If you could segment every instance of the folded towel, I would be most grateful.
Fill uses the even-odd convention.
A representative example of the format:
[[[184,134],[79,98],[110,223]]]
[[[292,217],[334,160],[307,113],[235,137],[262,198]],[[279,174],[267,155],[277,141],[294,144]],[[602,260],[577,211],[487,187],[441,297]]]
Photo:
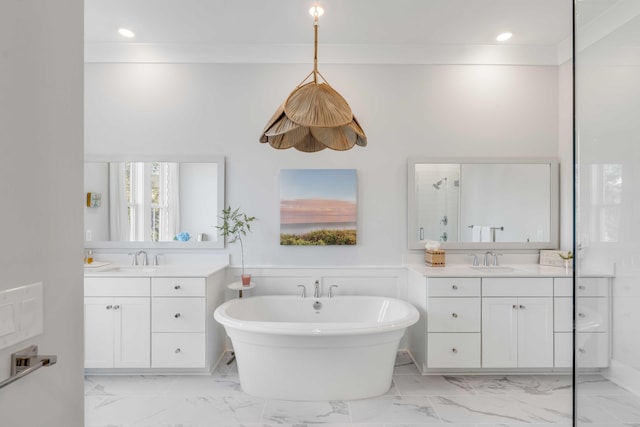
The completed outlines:
[[[474,225],[470,228],[472,228],[472,242],[479,242],[483,241],[481,239],[482,228],[483,227]]]
[[[491,237],[491,235],[492,231],[490,226],[482,226],[480,236],[481,234],[481,242],[491,242],[493,241]]]

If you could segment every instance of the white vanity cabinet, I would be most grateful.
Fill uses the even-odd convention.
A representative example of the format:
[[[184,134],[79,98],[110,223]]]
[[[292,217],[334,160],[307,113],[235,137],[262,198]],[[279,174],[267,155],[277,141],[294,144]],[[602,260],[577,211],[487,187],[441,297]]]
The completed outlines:
[[[553,278],[483,278],[482,289],[482,368],[526,368],[553,367],[554,343],[553,319]]]
[[[601,277],[578,278],[576,305],[576,367],[581,368],[604,368],[609,366],[609,317],[609,279]],[[573,283],[572,278],[555,278],[554,283],[554,301],[555,323],[554,331],[555,351],[555,367],[570,367],[574,364],[572,358],[573,354],[572,344],[573,342],[572,325]]]
[[[150,278],[104,278],[85,278],[84,316],[85,332],[85,368],[150,368]]]
[[[208,373],[225,351],[225,334],[222,326],[213,320],[213,313],[216,307],[224,302],[226,290],[225,267],[211,268],[158,266],[151,275],[145,272],[119,273],[85,273],[85,368],[93,372],[160,373]]]
[[[427,336],[427,368],[477,368],[481,367],[480,336],[481,315],[480,278],[427,278],[427,320],[426,324]]]
[[[152,278],[152,348],[151,359],[153,368],[206,368],[206,278],[164,277]]]
[[[409,268],[407,273],[408,299],[420,312],[420,320],[408,330],[408,349],[422,373],[466,370],[485,371],[565,370],[573,366],[573,279],[569,277],[557,277],[546,268],[528,267],[533,270],[530,276],[502,274],[498,277],[489,275],[449,277],[445,269]],[[609,366],[609,329],[610,279],[606,277],[580,278],[577,288],[576,324],[577,330],[576,363],[579,368],[603,368]],[[451,272],[461,271],[459,267],[452,267]]]

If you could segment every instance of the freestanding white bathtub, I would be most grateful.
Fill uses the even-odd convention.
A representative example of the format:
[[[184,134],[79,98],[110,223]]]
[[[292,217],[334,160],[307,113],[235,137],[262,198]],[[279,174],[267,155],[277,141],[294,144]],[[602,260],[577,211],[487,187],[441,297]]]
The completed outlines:
[[[218,307],[213,316],[224,326],[233,344],[242,388],[248,394],[261,397],[290,400],[346,400],[366,398],[386,393],[390,387],[398,345],[407,328],[418,321],[419,313],[411,304],[394,298],[361,296],[328,298],[305,298],[289,296],[262,296],[230,300]],[[314,303],[321,303],[320,308],[314,307]]]

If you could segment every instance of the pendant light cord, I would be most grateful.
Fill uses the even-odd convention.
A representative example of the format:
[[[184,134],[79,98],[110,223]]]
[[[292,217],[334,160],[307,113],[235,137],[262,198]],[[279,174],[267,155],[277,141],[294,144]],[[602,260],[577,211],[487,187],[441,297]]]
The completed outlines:
[[[318,20],[318,16],[317,12],[314,16],[314,24],[313,22],[314,28],[314,62],[313,79],[314,83],[318,84],[317,83],[318,67],[317,68],[318,58],[318,30],[319,24]]]

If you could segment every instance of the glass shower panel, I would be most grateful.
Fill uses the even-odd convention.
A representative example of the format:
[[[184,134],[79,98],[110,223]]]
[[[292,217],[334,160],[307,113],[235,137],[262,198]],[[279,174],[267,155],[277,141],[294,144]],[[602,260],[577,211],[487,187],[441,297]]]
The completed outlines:
[[[591,425],[595,423],[605,423],[610,426],[640,423],[640,273],[640,1],[581,0],[576,2],[575,10],[576,28],[575,36],[576,190],[576,230],[575,343],[576,425]]]

